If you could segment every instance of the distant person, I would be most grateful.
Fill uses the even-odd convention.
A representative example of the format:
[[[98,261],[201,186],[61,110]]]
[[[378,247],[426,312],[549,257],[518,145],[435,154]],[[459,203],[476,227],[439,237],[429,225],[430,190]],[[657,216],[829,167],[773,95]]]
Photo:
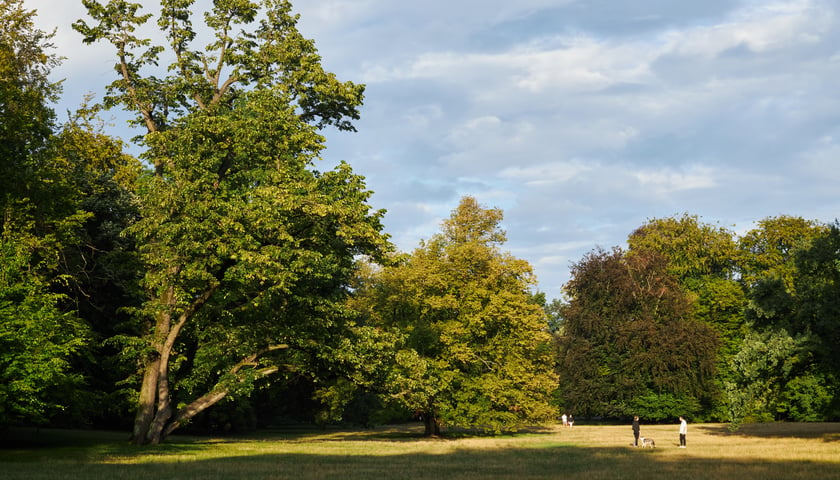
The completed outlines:
[[[633,445],[634,447],[638,447],[638,443],[640,435],[640,429],[639,418],[638,416],[634,416],[632,424],[632,429],[634,437],[634,441]]]
[[[567,414],[563,413],[561,417],[562,423],[562,424],[564,428],[568,426],[568,419]]]
[[[573,427],[574,419],[572,415],[570,413],[568,416],[568,427],[571,428]]]
[[[680,444],[679,448],[686,448],[687,423],[685,419],[681,415],[679,418],[680,422],[679,431],[679,440]]]

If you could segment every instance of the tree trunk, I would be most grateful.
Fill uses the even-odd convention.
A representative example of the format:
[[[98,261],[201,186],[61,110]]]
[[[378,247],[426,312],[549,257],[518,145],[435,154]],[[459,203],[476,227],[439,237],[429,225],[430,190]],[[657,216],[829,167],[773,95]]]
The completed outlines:
[[[159,373],[160,359],[158,355],[153,359],[149,359],[146,363],[138,401],[138,409],[135,418],[132,435],[132,442],[137,445],[145,444],[148,432],[154,417],[157,397],[158,371]]]
[[[217,403],[230,393],[230,389],[218,384],[208,393],[193,401],[173,414],[168,378],[168,361],[158,360],[156,370],[151,369],[151,363],[147,368],[146,376],[152,376],[157,372],[156,378],[157,396],[144,410],[143,423],[139,422],[140,416],[138,411],[138,420],[135,424],[134,444],[158,444],[175,430],[201,412]],[[268,352],[288,348],[287,344],[280,344],[267,347],[243,359],[229,370],[229,374],[236,375],[241,369],[255,366],[259,356]],[[274,365],[256,370],[260,375],[267,376],[275,373],[280,369]],[[162,349],[162,357],[168,359],[171,349],[168,342]],[[176,327],[173,332],[180,328]]]
[[[435,437],[440,436],[440,421],[435,414],[434,410],[431,409],[423,414],[425,429],[424,435],[427,437]]]
[[[140,445],[150,443],[160,443],[160,432],[171,413],[169,405],[169,387],[168,378],[169,358],[178,328],[173,331],[172,318],[168,312],[174,303],[174,289],[170,286],[163,295],[159,298],[158,303],[165,307],[165,311],[157,315],[153,332],[151,346],[154,350],[154,356],[147,360],[138,401],[138,409],[135,419],[132,440],[134,444]],[[172,273],[177,273],[178,269],[171,269]],[[168,418],[161,418],[164,414]]]
[[[148,361],[146,365],[138,403],[138,410],[135,420],[132,439],[133,443],[138,445],[159,443],[162,439],[161,433],[166,423],[172,415],[171,411],[167,370],[170,362],[166,361],[169,352],[162,352],[157,348],[157,352],[154,359]]]
[[[146,361],[140,393],[138,400],[138,409],[135,419],[132,440],[134,444],[140,445],[148,443],[150,430],[157,416],[160,402],[161,371],[166,369],[168,364],[162,350],[160,336],[165,337],[169,330],[169,315],[158,315],[153,336],[154,354]]]

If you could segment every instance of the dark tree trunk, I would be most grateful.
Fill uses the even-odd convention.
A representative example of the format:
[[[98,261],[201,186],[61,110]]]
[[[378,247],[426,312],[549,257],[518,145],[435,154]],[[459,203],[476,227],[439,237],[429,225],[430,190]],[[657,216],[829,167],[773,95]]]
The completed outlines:
[[[437,417],[434,411],[428,411],[423,414],[423,417],[425,428],[424,436],[428,437],[433,437],[440,436],[440,421]]]

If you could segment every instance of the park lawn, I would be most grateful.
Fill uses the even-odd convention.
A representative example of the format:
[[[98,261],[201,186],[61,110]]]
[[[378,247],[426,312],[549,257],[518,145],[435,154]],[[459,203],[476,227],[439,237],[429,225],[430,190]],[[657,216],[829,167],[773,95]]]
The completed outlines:
[[[419,427],[384,427],[368,430],[290,430],[266,432],[250,436],[210,437],[173,436],[164,445],[137,447],[128,444],[124,433],[47,430],[13,430],[5,433],[4,448],[0,450],[0,479],[70,479],[330,479],[353,480],[392,479],[654,479],[821,479],[840,479],[840,423],[775,423],[745,425],[735,433],[722,424],[690,424],[687,449],[678,449],[677,425],[642,426],[642,436],[655,438],[657,449],[631,448],[632,432],[629,425],[609,426],[576,425],[573,429],[551,427],[513,435],[488,437],[452,434],[439,439],[423,439]]]

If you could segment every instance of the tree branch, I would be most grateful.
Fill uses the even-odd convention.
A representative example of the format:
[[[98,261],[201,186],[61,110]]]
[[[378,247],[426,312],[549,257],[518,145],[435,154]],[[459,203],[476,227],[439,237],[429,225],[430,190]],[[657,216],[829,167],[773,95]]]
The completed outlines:
[[[163,436],[166,437],[173,431],[182,425],[185,421],[189,420],[199,413],[221,400],[230,393],[230,387],[222,386],[217,384],[211,391],[178,410],[175,416],[163,431]],[[235,375],[243,368],[249,366],[256,366],[258,357],[269,352],[289,348],[288,344],[278,344],[269,346],[244,358],[229,370],[230,374]],[[270,375],[279,371],[279,366],[270,366],[255,370],[263,377]]]

